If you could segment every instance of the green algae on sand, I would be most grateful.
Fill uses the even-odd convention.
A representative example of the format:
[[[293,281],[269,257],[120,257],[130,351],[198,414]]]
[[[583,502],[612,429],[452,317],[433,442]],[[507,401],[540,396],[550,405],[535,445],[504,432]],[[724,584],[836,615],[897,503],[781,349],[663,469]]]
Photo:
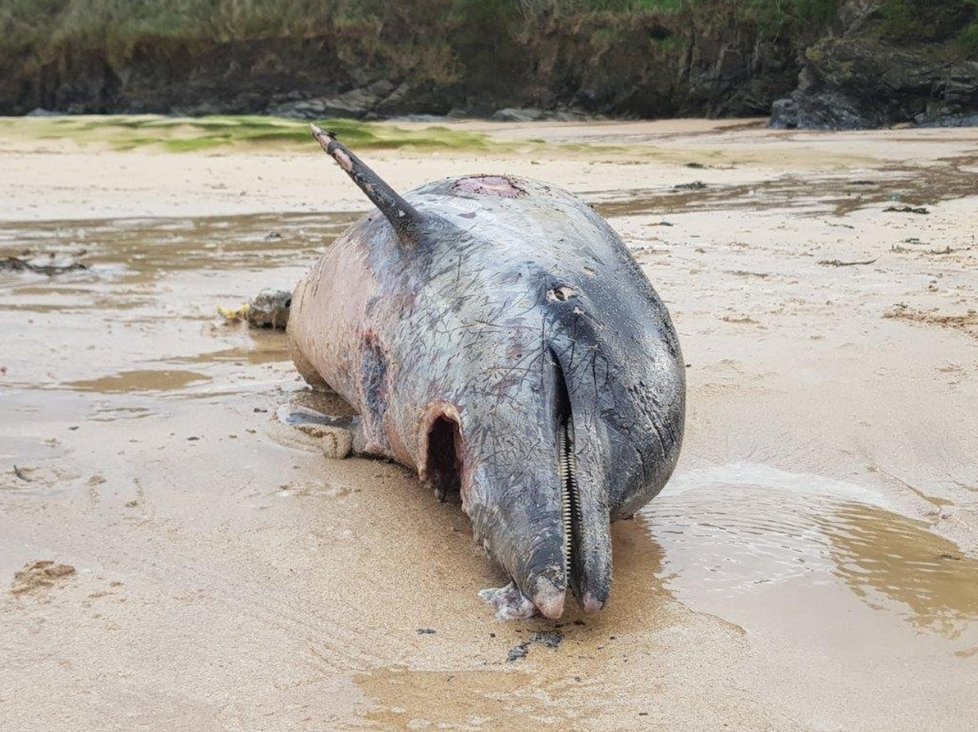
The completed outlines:
[[[304,121],[260,115],[185,117],[174,117],[154,115],[97,115],[93,116],[61,116],[0,119],[0,131],[6,137],[42,140],[66,139],[83,146],[102,145],[118,150],[157,149],[174,152],[217,151],[234,148],[265,148],[277,150],[307,145],[310,139],[308,123]],[[388,124],[363,122],[347,119],[329,119],[319,125],[361,149],[389,149],[414,148],[429,151],[488,151],[501,146],[491,142],[486,135],[438,126],[410,129]]]

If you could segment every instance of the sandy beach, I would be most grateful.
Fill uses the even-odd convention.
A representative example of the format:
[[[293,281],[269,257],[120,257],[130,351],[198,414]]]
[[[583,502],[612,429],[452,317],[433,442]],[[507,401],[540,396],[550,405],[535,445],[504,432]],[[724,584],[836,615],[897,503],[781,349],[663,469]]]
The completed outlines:
[[[978,715],[978,129],[912,129],[841,133],[770,131],[760,122],[450,123],[500,143],[488,152],[372,150],[362,156],[399,189],[463,173],[504,173],[546,180],[585,198],[617,229],[672,313],[688,367],[687,437],[674,479],[638,518],[614,525],[614,590],[606,612],[586,617],[573,606],[561,621],[498,622],[476,593],[506,580],[475,544],[461,508],[438,500],[397,464],[359,459],[327,460],[313,441],[274,419],[279,405],[311,398],[288,358],[284,334],[223,321],[216,309],[238,306],[264,287],[288,288],[369,204],[310,138],[308,148],[165,153],[32,136],[27,121],[0,129],[0,255],[87,266],[61,275],[0,270],[0,727],[11,730],[156,729],[971,730]]]

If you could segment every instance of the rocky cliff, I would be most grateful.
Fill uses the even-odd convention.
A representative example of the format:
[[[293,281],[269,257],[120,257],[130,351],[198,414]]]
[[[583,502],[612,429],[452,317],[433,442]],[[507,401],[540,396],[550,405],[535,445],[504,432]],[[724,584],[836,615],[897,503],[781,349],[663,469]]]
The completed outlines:
[[[764,116],[774,110],[773,124],[786,127],[856,127],[903,123],[966,123],[978,112],[978,23],[974,0],[459,0],[416,0],[410,3],[340,0],[182,0],[180,13],[150,14],[168,3],[134,4],[109,0],[0,0],[0,114],[24,114],[38,109],[76,113],[139,112],[180,113],[269,113],[314,118],[337,116],[368,118],[414,114],[496,116],[509,119],[596,114],[637,117],[706,116]]]
[[[38,5],[3,23],[3,5],[24,5],[25,0],[0,0],[0,114],[24,114],[36,109],[76,112],[278,113],[312,117],[458,113],[488,116],[504,108],[531,109],[517,114],[604,114],[618,116],[662,117],[680,114],[738,116],[767,114],[773,101],[791,91],[798,74],[796,31],[778,37],[756,12],[745,12],[743,3],[720,0],[420,0],[409,3],[344,3],[339,0],[283,0],[279,5],[331,8],[335,12],[312,14],[306,24],[270,28],[241,25],[230,31],[205,16],[194,18],[130,17],[115,9],[102,17],[91,15],[111,0],[48,0],[41,6],[86,6],[85,13],[43,15]],[[21,36],[30,40],[11,49],[4,45]],[[778,21],[779,30],[796,19],[788,14]],[[806,3],[834,4],[834,0],[801,0]],[[182,7],[201,5],[200,0],[188,0]]]
[[[901,123],[921,125],[978,125],[978,14],[973,0],[896,0],[865,2],[846,2],[826,35],[802,51],[799,85],[790,95],[773,103],[772,127],[850,129],[885,126]]]

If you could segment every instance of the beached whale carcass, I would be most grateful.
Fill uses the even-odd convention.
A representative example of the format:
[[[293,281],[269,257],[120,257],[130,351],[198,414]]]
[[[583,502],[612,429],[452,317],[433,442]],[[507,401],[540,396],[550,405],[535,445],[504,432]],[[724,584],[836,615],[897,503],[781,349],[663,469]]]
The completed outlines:
[[[356,409],[353,444],[357,453],[389,457],[414,470],[442,495],[458,490],[477,540],[514,580],[512,586],[488,594],[503,616],[526,616],[537,610],[551,619],[561,616],[569,587],[587,613],[600,610],[609,600],[612,574],[610,522],[631,516],[662,489],[677,462],[684,427],[685,373],[679,343],[666,308],[613,229],[584,202],[546,183],[505,176],[478,175],[434,181],[401,197],[334,137],[314,127],[319,142],[379,209],[359,221],[334,243],[294,290],[288,329],[297,370],[312,384],[325,382]]]

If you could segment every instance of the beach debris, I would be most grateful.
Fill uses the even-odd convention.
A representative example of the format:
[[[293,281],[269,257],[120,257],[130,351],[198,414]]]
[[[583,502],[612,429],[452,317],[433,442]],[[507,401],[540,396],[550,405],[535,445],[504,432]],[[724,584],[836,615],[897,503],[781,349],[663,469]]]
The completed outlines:
[[[32,479],[26,474],[25,470],[21,468],[16,465],[13,466],[13,471],[16,477],[21,480],[27,482],[32,482]]]
[[[526,658],[529,652],[531,645],[540,645],[550,648],[555,649],[559,647],[565,638],[560,630],[556,630],[551,632],[538,632],[533,634],[529,640],[513,647],[509,652],[507,658],[507,662],[514,662]]]
[[[530,642],[524,642],[512,648],[508,653],[507,662],[513,662],[524,659],[528,655]]]
[[[249,306],[245,304],[237,308],[231,308],[220,306],[217,309],[218,314],[226,321],[230,323],[238,322],[246,319]]]
[[[702,181],[693,181],[693,182],[674,185],[672,189],[676,191],[699,190],[707,189],[707,184]]]
[[[899,206],[891,206],[884,209],[884,212],[909,213],[923,215],[929,214],[931,212],[925,207]]]
[[[46,275],[50,277],[74,271],[88,270],[87,266],[73,260],[60,264],[40,264],[33,261],[14,256],[0,257],[0,272],[7,271],[28,272]]]
[[[543,645],[549,648],[558,648],[564,639],[563,634],[559,631],[547,632],[539,632],[534,634],[531,639],[532,643]]]
[[[973,337],[978,338],[978,309],[968,309],[964,314],[946,314],[937,310],[925,311],[914,309],[904,303],[899,303],[883,313],[883,318],[902,320],[917,324],[937,326],[961,331]]]
[[[722,321],[734,324],[756,324],[759,322],[748,315],[726,315],[719,318]]]
[[[250,326],[260,328],[285,329],[287,325],[292,295],[290,291],[273,289],[264,289],[247,303],[237,308],[231,308],[219,306],[217,310],[219,315],[229,323],[247,321]]]
[[[255,327],[260,327],[282,329],[286,328],[288,321],[292,298],[292,293],[286,290],[274,289],[265,289],[250,300],[245,317],[249,324]]]
[[[832,260],[821,260],[816,263],[823,266],[843,267],[852,266],[861,266],[874,264],[877,260],[876,259],[861,261],[844,261],[837,259]]]
[[[23,569],[15,573],[11,589],[11,594],[18,595],[42,588],[53,586],[56,580],[72,575],[77,571],[72,565],[58,564],[50,560],[38,560],[25,565]]]

